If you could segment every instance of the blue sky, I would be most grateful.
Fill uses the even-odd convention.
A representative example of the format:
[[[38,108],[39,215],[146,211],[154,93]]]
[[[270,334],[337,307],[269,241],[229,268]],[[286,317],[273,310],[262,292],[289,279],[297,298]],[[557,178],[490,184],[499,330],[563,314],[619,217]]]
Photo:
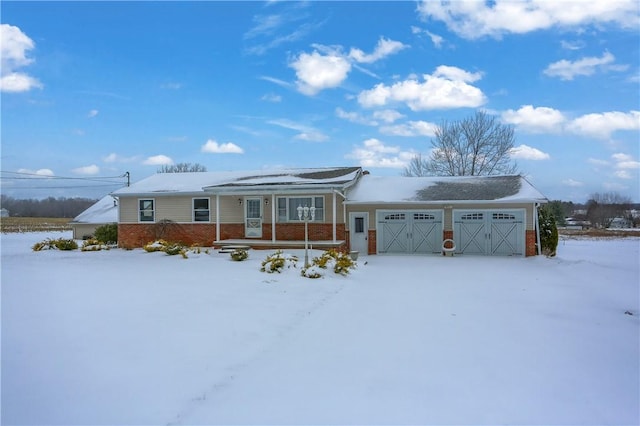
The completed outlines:
[[[2,193],[19,198],[51,196],[101,196],[117,188],[124,179],[111,179],[129,171],[134,182],[155,173],[162,165],[182,162],[201,163],[210,171],[262,169],[266,168],[359,165],[378,175],[399,175],[412,155],[428,155],[434,128],[445,120],[461,120],[483,109],[517,130],[513,156],[523,174],[548,198],[585,202],[592,193],[616,192],[640,203],[640,6],[636,0],[588,1],[461,1],[447,2],[2,2],[2,72],[0,84],[2,100]]]

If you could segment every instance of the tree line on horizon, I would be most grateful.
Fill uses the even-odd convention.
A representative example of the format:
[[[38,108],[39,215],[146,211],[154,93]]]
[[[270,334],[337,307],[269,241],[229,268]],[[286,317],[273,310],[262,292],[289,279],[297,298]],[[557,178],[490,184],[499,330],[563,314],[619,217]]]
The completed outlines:
[[[43,199],[18,199],[3,194],[0,198],[0,207],[6,209],[9,213],[9,217],[39,217],[62,218],[74,218],[99,200],[95,199],[76,197],[72,198],[60,197],[50,197]]]

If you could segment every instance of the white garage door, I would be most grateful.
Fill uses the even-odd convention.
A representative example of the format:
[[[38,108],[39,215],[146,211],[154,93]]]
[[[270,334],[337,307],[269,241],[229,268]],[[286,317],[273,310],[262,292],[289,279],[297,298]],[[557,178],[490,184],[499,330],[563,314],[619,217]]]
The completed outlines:
[[[481,211],[454,211],[453,215],[454,221],[454,240],[456,244],[456,252],[467,254],[496,255],[524,255],[525,244],[524,210],[485,210]]]
[[[400,211],[377,211],[377,248],[379,253],[441,253],[442,237],[442,211],[420,210],[404,210]]]

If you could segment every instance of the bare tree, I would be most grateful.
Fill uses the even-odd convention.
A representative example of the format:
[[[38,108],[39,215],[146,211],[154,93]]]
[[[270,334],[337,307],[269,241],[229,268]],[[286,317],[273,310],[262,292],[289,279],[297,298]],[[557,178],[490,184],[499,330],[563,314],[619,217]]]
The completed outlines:
[[[198,163],[193,164],[191,163],[178,163],[174,165],[164,165],[158,169],[157,173],[175,173],[196,172],[205,172],[207,171],[206,167]]]
[[[631,198],[620,195],[616,192],[609,192],[607,193],[597,193],[591,194],[589,201],[587,203],[587,217],[593,226],[604,228],[608,228],[615,217],[626,217],[631,204]]]
[[[419,155],[413,158],[403,172],[404,176],[465,176],[511,174],[517,173],[517,166],[510,156],[515,140],[513,127],[499,123],[495,117],[481,111],[477,111],[474,116],[453,122],[444,121],[435,131],[435,139],[431,140],[432,152],[428,158],[423,158]]]

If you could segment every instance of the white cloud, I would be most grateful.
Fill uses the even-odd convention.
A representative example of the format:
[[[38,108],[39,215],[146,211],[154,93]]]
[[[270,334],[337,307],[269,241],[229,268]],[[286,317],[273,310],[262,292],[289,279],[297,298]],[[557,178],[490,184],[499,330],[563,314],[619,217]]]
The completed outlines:
[[[634,30],[640,26],[640,15],[636,0],[592,1],[569,0],[563,1],[533,0],[518,1],[508,0],[497,0],[489,2],[474,0],[441,1],[423,0],[418,6],[418,13],[422,18],[444,22],[450,30],[467,39],[475,39],[485,36],[499,37],[511,33],[520,34],[557,27],[579,29],[588,25],[599,26],[605,24],[611,24],[627,29]]]
[[[570,178],[570,179],[563,180],[562,183],[567,186],[574,187],[579,187],[584,186],[584,183]]]
[[[138,160],[138,157],[122,157],[115,153],[111,153],[105,157],[103,157],[103,161],[107,163],[113,163],[117,162],[124,163],[136,161]]]
[[[405,117],[404,115],[392,109],[386,109],[384,110],[380,110],[373,112],[373,118],[381,120],[387,123],[392,123],[400,119]]]
[[[93,164],[94,165],[85,166],[73,169],[72,172],[77,174],[86,175],[95,175],[99,173],[100,169],[97,165]]]
[[[603,139],[609,139],[614,131],[627,130],[631,130],[636,131],[640,130],[640,111],[631,111],[627,113],[616,111],[611,112],[587,114],[573,120],[567,125],[567,129],[572,132]]]
[[[621,153],[617,153],[612,155],[612,159],[613,159],[615,163],[615,167],[618,169],[623,169],[627,170],[640,169],[640,161],[634,160],[632,156],[627,154]]]
[[[170,157],[163,155],[155,155],[157,156],[152,156],[143,161],[144,166],[145,165],[152,165],[156,166],[161,165],[170,165],[174,164],[174,162]]]
[[[445,78],[449,80],[466,82],[471,83],[481,79],[483,74],[479,72],[473,73],[466,71],[457,67],[451,66],[442,65],[437,67],[433,75],[433,76],[437,77],[441,77]]]
[[[288,88],[292,87],[292,84],[286,81],[272,77],[268,76],[261,76],[260,79],[266,81],[273,83],[282,87]]]
[[[559,111],[555,109],[546,107],[534,107],[531,105],[525,105],[516,111],[510,109],[502,113],[502,121],[508,124],[512,124],[524,130],[536,133],[541,132],[550,132],[552,133],[561,131],[563,125],[566,121],[565,116]]]
[[[99,111],[95,109],[91,109],[87,115],[88,118],[92,118],[97,116],[99,113]]]
[[[520,146],[512,148],[510,152],[510,156],[517,159],[534,160],[534,161],[541,160],[548,160],[550,157],[550,155],[539,150],[535,148],[528,146],[522,143]]]
[[[405,123],[394,125],[389,125],[380,127],[380,132],[387,135],[411,137],[418,136],[424,136],[431,137],[435,136],[436,124],[424,121],[409,121]]]
[[[550,64],[543,72],[550,77],[558,77],[563,80],[572,80],[577,76],[587,76],[592,75],[599,71],[605,72],[609,70],[622,71],[626,70],[628,66],[620,65],[613,65],[615,58],[610,52],[604,52],[601,57],[585,57],[573,62],[566,60],[562,60]]]
[[[415,154],[413,151],[402,151],[398,146],[387,146],[378,139],[373,138],[364,141],[361,146],[356,147],[348,154],[344,157],[354,159],[363,167],[399,168],[405,168],[409,163],[411,159]]]
[[[631,179],[632,177],[632,175],[626,170],[618,170],[614,172],[614,174],[617,178],[624,179]]]
[[[366,54],[361,50],[357,48],[351,48],[349,55],[349,57],[360,63],[372,63],[398,52],[409,47],[409,46],[397,41],[392,40],[381,37],[379,40],[373,53],[369,54]]]
[[[0,79],[0,91],[5,92],[12,92],[10,93],[23,92],[28,91],[34,88],[43,88],[42,84],[36,79],[28,75],[21,73],[12,73],[7,75],[3,75]]]
[[[572,41],[562,40],[561,42],[561,46],[563,49],[570,50],[579,50],[585,47],[585,43],[582,41]]]
[[[261,100],[267,102],[278,103],[282,101],[282,97],[279,95],[271,93],[267,94],[266,94],[261,97]]]
[[[230,142],[219,144],[216,140],[210,139],[201,147],[201,151],[207,153],[222,154],[226,154],[230,153],[235,154],[240,154],[245,153],[243,149],[235,144]]]
[[[54,172],[50,169],[45,168],[36,170],[27,169],[23,168],[19,168],[21,169],[18,169],[18,173],[20,173],[28,175],[32,175],[42,177],[49,177],[54,176]]]
[[[290,65],[296,72],[297,79],[296,84],[299,91],[306,95],[312,96],[325,89],[338,87],[347,77],[351,69],[351,64],[345,57],[338,52],[329,53],[324,55],[315,50],[311,54],[305,53],[300,54]]]
[[[354,123],[361,124],[369,126],[377,126],[378,122],[374,120],[364,116],[356,112],[348,112],[337,106],[336,111],[336,115],[340,118]]]
[[[28,91],[34,88],[43,88],[42,84],[36,79],[18,70],[33,63],[34,59],[27,57],[27,52],[35,48],[35,43],[25,34],[18,27],[6,24],[1,24],[0,27],[0,91],[5,92],[21,92]]]
[[[321,142],[327,140],[329,136],[327,136],[318,130],[312,127],[286,119],[269,120],[268,123],[299,132],[294,138],[295,139],[314,142]]]
[[[412,26],[411,29],[413,34],[426,34],[437,49],[440,49],[445,41],[443,37],[439,35],[433,33],[425,29],[425,30],[415,26]]]
[[[486,103],[486,98],[480,89],[466,83],[475,81],[481,77],[480,73],[471,73],[455,67],[439,66],[432,75],[423,75],[424,83],[412,78],[395,83],[390,86],[381,83],[368,90],[362,91],[358,96],[358,102],[365,107],[376,107],[385,106],[392,102],[404,102],[411,109],[415,111],[423,110],[444,109],[467,107],[478,107]]]

